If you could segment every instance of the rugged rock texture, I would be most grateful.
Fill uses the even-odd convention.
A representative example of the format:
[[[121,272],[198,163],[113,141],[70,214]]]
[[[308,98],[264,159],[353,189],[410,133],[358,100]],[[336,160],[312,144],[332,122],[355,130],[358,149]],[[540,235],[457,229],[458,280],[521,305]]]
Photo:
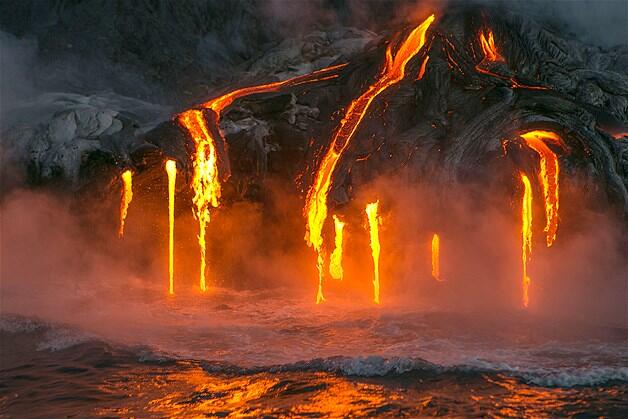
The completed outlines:
[[[445,183],[490,182],[512,178],[518,169],[536,171],[536,155],[516,140],[518,131],[551,128],[564,138],[566,149],[554,148],[559,155],[564,178],[583,179],[601,192],[623,215],[628,214],[628,139],[618,134],[628,132],[628,45],[607,49],[587,45],[526,18],[489,7],[464,7],[442,10],[430,32],[429,61],[423,80],[416,81],[419,59],[411,61],[407,79],[387,91],[374,104],[337,171],[332,192],[332,205],[345,204],[360,186],[382,174],[402,170],[414,179]],[[217,66],[228,72],[238,72],[239,77],[204,95],[197,95],[198,102],[236,88],[285,78],[336,63],[348,62],[338,79],[276,93],[243,98],[223,113],[220,126],[227,139],[232,170],[226,199],[257,199],[268,174],[289,181],[299,176],[299,191],[309,186],[320,152],[326,148],[344,107],[374,79],[383,61],[386,42],[397,39],[401,28],[381,34],[350,28],[316,31],[277,43],[263,54],[246,53],[248,60],[188,64],[192,66]],[[10,130],[13,143],[28,144],[26,156],[40,179],[58,172],[75,183],[90,183],[79,175],[90,154],[97,152],[110,156],[110,165],[135,167],[141,184],[142,174],[158,168],[165,155],[176,158],[189,177],[192,143],[174,119],[166,119],[147,104],[132,103],[143,111],[131,118],[128,105],[107,104],[97,97],[75,97],[37,124]],[[505,62],[485,62],[477,34],[488,27],[494,31],[496,44]],[[152,66],[158,74],[190,75],[187,69],[167,68],[161,72],[158,65]],[[151,60],[152,55],[138,46],[142,60]],[[228,35],[217,32],[218,39],[230,39]],[[199,44],[215,42],[205,36]],[[250,34],[259,44],[260,34]],[[88,169],[91,174],[104,173]],[[510,179],[505,188],[513,187]]]

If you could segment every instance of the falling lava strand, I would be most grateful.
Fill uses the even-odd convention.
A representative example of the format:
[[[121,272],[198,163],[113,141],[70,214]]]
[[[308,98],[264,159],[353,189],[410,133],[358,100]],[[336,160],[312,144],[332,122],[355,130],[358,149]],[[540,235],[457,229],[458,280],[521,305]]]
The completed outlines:
[[[374,303],[380,304],[380,286],[379,265],[379,261],[381,249],[379,238],[379,226],[381,222],[378,212],[378,207],[379,201],[368,204],[365,209],[367,216],[369,230],[370,244],[373,262],[373,281]]]
[[[174,218],[175,192],[176,178],[177,172],[175,160],[167,160],[165,166],[168,178],[168,198],[169,220],[169,294],[174,294]]]
[[[522,265],[522,303],[524,308],[527,308],[529,304],[529,289],[531,281],[528,275],[527,265],[532,251],[532,189],[531,184],[528,178],[525,174],[521,173],[520,175],[524,188],[524,194],[522,200],[522,207],[521,211],[522,221],[522,225],[521,229],[522,235],[522,251],[521,255]]]
[[[123,238],[125,226],[125,222],[127,215],[129,206],[133,198],[132,185],[132,170],[126,170],[122,173],[121,178],[123,186],[121,198],[119,223],[118,236]]]
[[[441,282],[440,271],[440,238],[438,234],[433,234],[431,243],[431,247],[432,277],[437,280]]]
[[[335,215],[333,215],[334,224],[335,230],[335,247],[331,255],[330,260],[329,270],[331,277],[338,280],[342,280],[344,275],[342,263],[343,255],[343,235],[345,224],[346,223],[342,221]]]

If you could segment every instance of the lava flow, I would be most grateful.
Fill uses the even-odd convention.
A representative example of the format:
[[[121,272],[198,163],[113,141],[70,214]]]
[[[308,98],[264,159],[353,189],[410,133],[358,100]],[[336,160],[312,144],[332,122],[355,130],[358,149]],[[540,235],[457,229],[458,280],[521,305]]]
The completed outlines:
[[[379,229],[380,219],[378,215],[378,201],[367,205],[365,211],[367,215],[369,230],[371,251],[373,260],[374,272],[373,286],[374,294],[374,302],[379,305],[380,302],[380,292],[379,269],[380,246],[379,237]]]
[[[168,178],[168,193],[169,201],[168,199],[169,217],[169,293],[174,295],[174,208],[176,176],[177,175],[176,162],[173,160],[167,160],[165,167]]]
[[[491,71],[483,67],[484,61],[493,62],[501,62],[505,63],[506,61],[503,56],[500,55],[495,44],[493,33],[491,29],[486,29],[486,35],[483,31],[479,33],[479,42],[485,58],[475,66],[477,72],[508,81],[513,89],[516,88],[521,88],[533,90],[547,90],[547,87],[543,86],[535,86],[522,84],[513,76],[505,76]]]
[[[350,103],[332,139],[331,144],[318,169],[315,180],[308,193],[304,212],[307,218],[307,230],[305,239],[309,247],[313,247],[317,254],[318,282],[317,303],[324,301],[322,286],[324,257],[322,232],[328,213],[327,200],[334,171],[340,159],[347,148],[359,125],[373,100],[381,93],[404,78],[406,65],[421,49],[425,44],[427,30],[435,18],[432,14],[420,25],[415,28],[402,43],[393,58],[393,54],[390,45],[386,51],[386,63],[378,79],[360,96]]]
[[[498,52],[494,42],[494,36],[492,30],[488,29],[485,34],[484,32],[480,32],[479,38],[480,40],[480,45],[486,59],[492,62],[500,61],[504,61],[503,57]]]
[[[331,255],[329,268],[330,274],[334,279],[343,280],[343,268],[342,264],[343,248],[343,231],[346,224],[335,215],[333,215],[334,224],[335,230],[335,246],[334,250]]]
[[[555,132],[535,130],[519,135],[525,140],[526,144],[538,154],[540,158],[540,170],[539,175],[543,188],[546,218],[546,224],[545,229],[547,246],[550,247],[555,239],[558,227],[559,193],[559,163],[556,154],[546,145],[545,141],[550,141],[558,145],[562,145],[562,140]]]
[[[523,295],[522,302],[524,307],[528,307],[529,301],[529,294],[530,278],[527,272],[527,263],[532,251],[532,189],[531,184],[528,178],[525,174],[521,173],[521,179],[524,186],[524,193],[522,201],[522,208],[521,212],[522,218],[522,252],[521,256],[522,262],[522,275]]]
[[[440,274],[440,239],[438,234],[434,234],[432,238],[431,246],[432,266],[432,275],[435,280],[441,281]]]
[[[226,142],[220,131],[218,124],[221,112],[238,98],[252,94],[277,91],[281,88],[306,83],[327,80],[337,77],[336,71],[345,66],[345,64],[341,64],[282,81],[275,82],[238,89],[204,103],[199,107],[213,111],[215,116],[214,126],[210,128],[202,110],[194,109],[183,112],[178,118],[180,124],[187,129],[195,144],[196,148],[193,163],[193,179],[192,184],[194,191],[193,203],[195,207],[194,214],[199,223],[198,241],[200,250],[200,291],[206,291],[206,229],[210,219],[210,207],[218,207],[221,194],[221,177],[224,179],[228,178],[229,173],[219,173],[219,159],[225,159],[229,157],[219,155],[218,148],[226,150]]]
[[[132,170],[126,170],[122,173],[121,177],[123,185],[123,189],[121,198],[120,211],[120,215],[118,235],[121,238],[124,234],[125,221],[126,219],[129,205],[132,200],[133,196],[132,187]]]

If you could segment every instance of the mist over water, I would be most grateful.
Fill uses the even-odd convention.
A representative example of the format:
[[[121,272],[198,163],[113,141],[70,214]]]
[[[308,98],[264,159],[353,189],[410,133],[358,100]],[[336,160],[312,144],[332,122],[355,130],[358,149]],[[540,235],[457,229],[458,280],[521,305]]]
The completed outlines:
[[[110,211],[94,208],[94,204],[44,192],[17,191],[5,198],[2,208],[2,296],[3,328],[10,331],[19,321],[14,314],[62,327],[41,343],[42,348],[64,348],[93,338],[130,347],[144,347],[157,356],[213,361],[245,368],[293,364],[319,358],[346,357],[347,361],[330,361],[325,368],[350,374],[377,375],[414,368],[415,359],[445,367],[506,370],[538,384],[571,386],[625,378],[626,336],[619,328],[625,326],[624,269],[618,235],[607,218],[591,215],[590,227],[562,239],[551,252],[543,247],[544,237],[536,237],[531,266],[531,308],[521,311],[520,246],[518,204],[480,205],[473,191],[458,191],[456,202],[438,211],[428,189],[380,178],[355,200],[381,192],[381,307],[372,303],[372,265],[363,211],[358,204],[341,212],[347,223],[345,239],[345,280],[325,279],[326,304],[315,305],[316,276],[314,257],[302,240],[303,222],[298,201],[278,203],[273,214],[265,213],[259,205],[240,203],[216,212],[209,229],[209,291],[203,295],[198,290],[198,252],[195,233],[197,226],[189,208],[178,212],[175,225],[175,296],[167,296],[167,201],[158,193],[138,195],[130,206],[125,237],[117,239],[115,204]],[[441,234],[441,268],[443,283],[430,278],[430,241],[433,230]],[[595,283],[590,282],[590,256],[602,262]]]

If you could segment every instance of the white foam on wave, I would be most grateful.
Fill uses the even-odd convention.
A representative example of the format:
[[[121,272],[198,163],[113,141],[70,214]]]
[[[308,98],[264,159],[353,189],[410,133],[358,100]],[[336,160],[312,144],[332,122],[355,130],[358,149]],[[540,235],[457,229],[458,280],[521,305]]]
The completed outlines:
[[[37,330],[41,330],[44,326],[42,322],[37,320],[15,316],[3,315],[0,318],[0,331],[4,332],[13,333],[26,333],[33,332]]]
[[[44,340],[37,345],[37,350],[44,351],[44,350],[57,351],[63,350],[95,339],[95,337],[89,334],[72,329],[61,327],[55,327],[48,330],[44,335]]]
[[[17,334],[18,333],[42,333],[42,340],[37,344],[36,349],[40,351],[50,350],[51,351],[57,351],[69,348],[96,339],[95,336],[72,327],[59,325],[36,319],[9,315],[2,315],[0,318],[0,331]]]
[[[276,370],[316,370],[339,373],[343,375],[352,376],[368,377],[392,375],[400,375],[411,371],[428,370],[435,370],[438,366],[419,358],[394,357],[389,359],[379,356],[366,356],[364,357],[335,357],[305,361],[270,368],[271,371]]]
[[[414,372],[449,373],[476,373],[503,374],[515,377],[529,384],[547,387],[562,387],[589,386],[600,385],[615,381],[628,382],[628,367],[594,366],[587,367],[525,368],[510,365],[503,362],[491,362],[483,360],[476,360],[469,363],[452,366],[443,366],[431,363],[421,358],[394,357],[389,359],[379,356],[367,356],[365,357],[334,357],[322,359],[316,359],[266,368],[254,368],[246,371],[251,372],[266,371],[270,372],[293,371],[320,371],[336,373],[346,376],[365,377],[380,377]],[[222,368],[216,364],[211,364],[210,371],[218,371]],[[228,370],[234,367],[223,367]]]

